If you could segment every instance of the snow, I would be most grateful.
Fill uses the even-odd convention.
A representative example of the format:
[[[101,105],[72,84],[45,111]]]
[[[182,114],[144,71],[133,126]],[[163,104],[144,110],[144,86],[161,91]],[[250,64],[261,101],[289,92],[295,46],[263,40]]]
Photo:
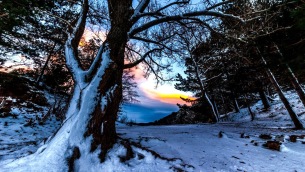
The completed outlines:
[[[126,149],[122,146],[117,144],[114,147],[109,153],[107,160],[102,164],[98,161],[97,162],[95,157],[97,157],[99,152],[95,152],[91,154],[86,157],[86,160],[81,161],[77,159],[76,167],[77,171],[84,171],[93,172],[99,170],[97,171],[125,172],[147,172],[164,171],[168,171],[174,164],[170,164],[166,161],[159,159],[156,158],[151,154],[143,150],[138,148],[134,148],[134,151],[137,153],[145,156],[144,159],[140,159],[137,157],[131,160],[126,163],[121,163],[119,157],[124,155],[126,151]]]
[[[141,9],[142,11],[144,7],[145,9],[145,5],[149,2],[146,0],[141,0],[137,6],[134,11],[134,13],[131,17],[131,20],[137,17],[141,12]]]
[[[164,156],[170,158],[181,158],[184,163],[194,166],[194,171],[291,171],[295,170],[300,171],[305,171],[303,164],[305,160],[305,146],[298,141],[297,143],[292,143],[286,140],[283,144],[281,152],[267,149],[262,147],[264,140],[259,138],[260,133],[270,133],[273,135],[278,135],[283,134],[287,135],[296,134],[305,134],[305,131],[294,131],[290,129],[277,129],[248,124],[249,125],[242,125],[239,123],[222,123],[218,124],[183,125],[167,126],[133,127],[125,127],[119,128],[119,133],[127,133],[122,137],[129,138],[140,143],[144,146],[154,150]],[[251,138],[240,138],[240,133],[246,133]],[[221,130],[225,133],[221,139],[218,135]],[[260,144],[257,146],[253,145],[256,142]]]
[[[25,126],[28,120],[33,119],[40,117],[48,112],[48,108],[44,107],[40,107],[42,110],[38,112],[31,109],[27,108],[27,103],[25,102],[21,104],[20,103],[20,107],[14,107],[10,110],[13,115],[5,118],[1,118],[0,123],[0,161],[5,160],[11,158],[17,158],[28,155],[36,151],[37,147],[41,142],[49,137],[59,126],[60,122],[53,117],[46,121],[44,125],[40,125],[35,123],[31,126]],[[13,103],[17,100],[13,99]],[[39,107],[38,105],[35,106]]]
[[[268,112],[263,110],[263,106],[260,101],[251,107],[256,116],[255,120],[251,122],[247,109],[241,109],[241,113],[230,113],[222,118],[222,122],[215,124],[176,125],[166,126],[127,126],[117,122],[117,131],[120,137],[136,143],[131,146],[136,156],[125,162],[120,162],[120,157],[125,156],[127,150],[122,144],[118,143],[109,152],[104,163],[100,163],[97,157],[101,150],[97,148],[94,152],[89,153],[91,137],[83,138],[76,134],[68,135],[73,129],[81,133],[83,129],[81,122],[71,118],[66,121],[67,125],[57,132],[62,132],[61,136],[49,142],[44,140],[59,127],[53,117],[44,126],[36,125],[32,127],[23,127],[24,121],[32,115],[23,108],[16,108],[12,110],[15,114],[19,114],[18,118],[7,117],[0,120],[0,172],[15,171],[67,171],[65,167],[66,159],[55,159],[62,156],[56,156],[60,154],[72,154],[72,152],[60,152],[60,147],[68,146],[73,142],[79,141],[82,154],[81,158],[75,161],[75,171],[86,171],[137,172],[174,171],[179,169],[186,171],[228,171],[276,171],[280,172],[293,171],[305,171],[305,138],[299,137],[295,143],[288,138],[292,135],[305,136],[305,130],[294,130],[290,118],[280,100],[276,98]],[[286,95],[303,122],[305,118],[303,105],[294,92],[286,92]],[[273,139],[282,141],[280,151],[268,149],[262,145],[267,141],[259,137],[263,134],[269,134]],[[56,145],[51,148],[47,148],[49,144]],[[30,154],[27,158],[16,159]],[[155,156],[152,151],[160,156]],[[88,120],[85,116],[82,120]],[[5,121],[9,125],[4,125]]]

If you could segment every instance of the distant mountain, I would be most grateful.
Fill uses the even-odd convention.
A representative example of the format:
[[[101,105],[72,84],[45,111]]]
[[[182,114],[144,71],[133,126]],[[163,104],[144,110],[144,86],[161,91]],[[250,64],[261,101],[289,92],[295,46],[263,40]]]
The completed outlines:
[[[150,124],[157,125],[161,125],[180,124],[189,124],[204,123],[212,121],[205,115],[205,109],[198,106],[187,106],[185,105],[180,107],[179,111],[171,113],[171,114],[152,123]]]

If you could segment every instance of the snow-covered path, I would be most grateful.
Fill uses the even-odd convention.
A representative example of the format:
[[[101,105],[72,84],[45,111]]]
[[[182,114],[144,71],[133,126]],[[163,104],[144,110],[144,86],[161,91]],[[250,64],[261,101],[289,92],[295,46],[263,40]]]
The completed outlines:
[[[193,171],[281,171],[285,172],[294,171],[305,171],[305,147],[304,140],[300,139],[295,143],[289,141],[289,135],[305,135],[305,130],[301,131],[293,130],[288,128],[284,129],[280,129],[271,124],[269,128],[265,126],[265,121],[261,125],[258,120],[257,122],[237,123],[239,122],[231,123],[207,124],[191,125],[159,126],[118,126],[118,132],[124,138],[129,138],[158,153],[162,156],[169,158],[181,158],[184,163],[195,167]],[[273,137],[281,135],[285,135],[285,140],[281,146],[281,151],[277,151],[264,148],[262,145],[266,140],[259,138],[259,134],[271,134]],[[241,138],[241,133],[245,133],[250,138]],[[221,138],[219,136],[220,130],[224,132]]]

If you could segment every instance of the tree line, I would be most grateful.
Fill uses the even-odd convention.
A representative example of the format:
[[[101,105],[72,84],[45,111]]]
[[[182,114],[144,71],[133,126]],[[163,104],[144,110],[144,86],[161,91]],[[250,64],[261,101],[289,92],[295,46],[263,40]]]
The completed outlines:
[[[187,69],[185,71],[186,77],[182,77],[179,73],[176,78],[178,82],[175,86],[179,90],[195,92],[196,101],[186,100],[205,107],[209,107],[210,111],[203,112],[203,115],[207,115],[216,123],[219,119],[219,114],[224,114],[233,110],[238,113],[241,106],[247,107],[252,120],[256,117],[251,108],[251,104],[261,99],[263,105],[266,110],[271,106],[270,102],[271,98],[274,94],[278,94],[296,127],[300,129],[305,128],[283,92],[283,89],[294,89],[305,106],[305,97],[304,90],[301,85],[304,81],[303,73],[304,73],[304,16],[299,16],[304,10],[304,3],[301,1],[257,1],[253,2],[245,1],[237,1],[222,7],[223,12],[227,12],[243,17],[247,22],[242,24],[233,20],[219,21],[219,24],[213,28],[208,28],[208,32],[200,32],[204,29],[195,30],[184,39],[182,38],[185,47],[188,48],[188,55],[185,61]],[[260,11],[258,15],[254,13]]]

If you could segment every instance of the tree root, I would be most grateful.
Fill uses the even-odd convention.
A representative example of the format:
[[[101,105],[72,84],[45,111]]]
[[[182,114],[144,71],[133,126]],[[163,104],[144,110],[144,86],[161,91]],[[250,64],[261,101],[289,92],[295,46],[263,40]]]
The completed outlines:
[[[139,143],[131,141],[128,139],[124,139],[119,137],[120,141],[121,139],[120,143],[127,149],[126,154],[124,157],[120,157],[121,162],[126,162],[131,159],[135,157],[135,154],[132,147],[135,147],[146,151],[147,152],[151,153],[154,157],[168,162],[172,162],[177,161],[177,160],[182,162],[180,165],[183,167],[190,168],[195,168],[194,166],[183,163],[183,161],[182,159],[178,158],[169,158],[161,156],[160,154],[143,146]],[[173,166],[170,168],[174,171],[180,172],[184,172],[185,170],[175,166]],[[137,156],[139,160],[144,159],[145,157],[145,155],[138,153],[137,152]]]
[[[81,155],[80,152],[79,148],[78,147],[74,147],[73,150],[73,152],[71,156],[67,158],[67,161],[69,169],[68,171],[71,172],[75,171],[74,170],[74,164],[75,160],[79,159]]]

